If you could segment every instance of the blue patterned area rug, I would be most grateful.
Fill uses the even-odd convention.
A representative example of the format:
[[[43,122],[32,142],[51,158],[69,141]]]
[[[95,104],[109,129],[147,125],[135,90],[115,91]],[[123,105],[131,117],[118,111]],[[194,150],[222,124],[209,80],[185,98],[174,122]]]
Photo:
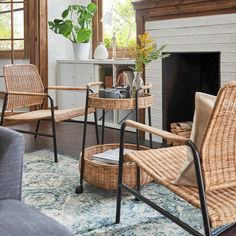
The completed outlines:
[[[75,194],[75,188],[80,179],[77,170],[78,163],[73,159],[63,155],[59,155],[59,163],[54,163],[53,153],[47,150],[43,150],[32,153],[26,154],[24,161],[23,198],[25,202],[58,221],[70,229],[76,235],[122,235],[126,236],[134,235],[180,236],[190,235],[173,223],[143,203],[134,201],[134,198],[126,193],[123,194],[123,198],[121,220],[121,224],[114,224],[116,203],[116,195],[115,191],[107,191],[99,189],[86,185],[84,193],[80,195]],[[198,230],[202,231],[202,223],[200,211],[196,209],[163,187],[151,183],[142,188],[142,194],[148,197]]]

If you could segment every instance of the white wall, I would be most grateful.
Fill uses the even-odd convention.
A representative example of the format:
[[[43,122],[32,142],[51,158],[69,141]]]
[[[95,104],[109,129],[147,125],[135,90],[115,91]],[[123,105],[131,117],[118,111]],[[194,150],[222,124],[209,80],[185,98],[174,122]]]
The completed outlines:
[[[221,85],[223,85],[229,81],[236,80],[236,14],[229,14],[225,15],[219,15],[203,17],[199,17],[178,19],[158,21],[147,22],[145,26],[147,30],[159,45],[167,44],[165,51],[168,52],[203,52],[212,51],[221,52]],[[152,83],[155,87],[151,90],[154,94],[154,105],[152,109],[153,121],[153,125],[159,128],[162,128],[162,65],[161,60],[158,60],[149,64],[146,70],[146,81]]]
[[[73,59],[74,55],[73,51],[72,44],[69,40],[65,38],[61,35],[58,35],[54,33],[50,30],[48,30],[48,75],[49,85],[55,85],[56,83],[56,61],[59,59]],[[76,4],[87,5],[92,0],[49,0],[48,3],[48,20],[50,21],[55,19],[56,18],[61,18],[61,13],[71,4]],[[51,95],[56,99],[55,92],[51,92]]]

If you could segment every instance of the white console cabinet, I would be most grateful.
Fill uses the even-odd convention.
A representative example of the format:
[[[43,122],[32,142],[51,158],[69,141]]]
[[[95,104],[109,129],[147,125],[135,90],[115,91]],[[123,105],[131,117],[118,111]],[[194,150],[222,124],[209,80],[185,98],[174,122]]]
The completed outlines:
[[[130,67],[134,65],[134,60],[110,60],[112,59],[104,60],[100,60],[91,59],[87,60],[57,60],[57,85],[66,86],[85,86],[90,82],[103,81],[102,75],[101,71],[110,71],[113,79],[113,85],[115,85],[117,76],[117,70],[130,70]],[[57,91],[57,102],[58,106],[62,109],[78,107],[82,107],[85,106],[85,93],[78,92],[62,91]],[[106,115],[106,122],[107,126],[116,127],[117,118],[121,113],[117,113],[112,111],[108,111]],[[123,116],[127,113],[123,112]]]

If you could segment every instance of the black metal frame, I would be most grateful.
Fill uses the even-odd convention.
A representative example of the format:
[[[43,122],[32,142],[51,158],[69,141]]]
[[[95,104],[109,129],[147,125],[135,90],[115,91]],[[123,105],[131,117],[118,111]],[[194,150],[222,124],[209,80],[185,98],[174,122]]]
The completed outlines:
[[[88,124],[87,119],[89,104],[89,92],[93,93],[93,89],[92,91],[87,85],[86,102],[85,107],[84,126],[83,136],[82,147],[81,159],[80,166],[80,181],[79,185],[75,188],[75,192],[78,194],[84,193],[83,192],[84,170],[84,158],[86,142],[87,122]],[[139,93],[141,89],[140,89],[136,91],[135,96],[136,100],[135,101],[135,108],[136,120],[138,123],[139,119],[139,112],[138,99]],[[103,146],[104,142],[105,124],[105,118],[106,110],[102,109],[102,132],[101,143]],[[137,166],[137,189],[139,192],[140,188],[140,170]],[[148,107],[148,113],[149,125],[151,125],[151,107]],[[136,139],[137,147],[139,147],[139,131],[137,128],[136,133]],[[99,144],[99,139],[98,130],[95,130],[98,132],[96,133],[97,139],[97,144]],[[150,133],[150,147],[152,147],[152,136]],[[150,93],[150,89],[147,89],[148,93]]]
[[[141,195],[140,190],[136,191],[130,188],[122,183],[123,169],[123,162],[124,144],[126,123],[124,122],[121,127],[120,142],[119,166],[118,181],[117,205],[116,208],[116,223],[120,223],[121,205],[121,196],[123,187],[127,191],[132,194],[138,199],[142,201],[160,213],[178,225],[191,234],[198,236],[203,235],[196,230],[162,208],[145,197]],[[195,168],[198,187],[201,210],[203,219],[204,227],[204,231],[206,236],[212,236],[210,222],[207,207],[207,203],[205,193],[205,189],[201,169],[200,159],[198,151],[196,147],[191,140],[187,141],[187,145],[191,150],[193,154]]]
[[[45,97],[47,97],[48,98],[50,102],[51,118],[50,120],[52,124],[52,134],[48,134],[37,132],[39,131],[40,121],[42,120],[38,120],[37,123],[35,132],[25,130],[13,129],[16,131],[22,133],[34,135],[34,138],[37,138],[37,136],[41,136],[53,138],[54,159],[55,163],[59,162],[58,161],[57,145],[56,134],[56,126],[54,110],[55,110],[54,106],[54,102],[52,97],[50,95],[46,94],[45,95],[45,96],[40,108],[41,109],[43,108],[43,104],[45,100]],[[4,100],[2,110],[0,126],[3,126],[4,124],[4,116],[7,106],[8,93],[6,93],[4,97]],[[99,143],[98,131],[97,118],[96,111],[95,109],[94,116],[94,121],[97,143]],[[64,122],[72,122],[81,123],[80,121],[68,120]],[[22,96],[25,96],[23,93]],[[85,111],[88,113],[88,110]],[[87,118],[87,113],[86,116]]]

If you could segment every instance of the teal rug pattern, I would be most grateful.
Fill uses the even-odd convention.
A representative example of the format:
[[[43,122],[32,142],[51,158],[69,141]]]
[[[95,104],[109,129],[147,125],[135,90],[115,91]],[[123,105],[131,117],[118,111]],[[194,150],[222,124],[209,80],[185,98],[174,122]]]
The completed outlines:
[[[37,209],[66,226],[76,235],[109,235],[121,235],[128,236],[135,235],[172,236],[184,236],[189,234],[157,212],[152,209],[144,203],[135,201],[134,197],[124,192],[121,213],[121,224],[114,224],[116,204],[116,191],[107,191],[95,188],[85,184],[84,189],[84,193],[80,195],[75,194],[75,186],[79,183],[78,162],[71,158],[63,155],[59,155],[59,163],[54,163],[53,153],[47,150],[43,150],[32,153],[25,154],[24,161],[23,194],[23,201]],[[142,188],[143,195],[146,196],[193,227],[198,230],[203,231],[202,220],[201,215],[199,210],[193,207],[163,187],[153,183],[150,183]]]

